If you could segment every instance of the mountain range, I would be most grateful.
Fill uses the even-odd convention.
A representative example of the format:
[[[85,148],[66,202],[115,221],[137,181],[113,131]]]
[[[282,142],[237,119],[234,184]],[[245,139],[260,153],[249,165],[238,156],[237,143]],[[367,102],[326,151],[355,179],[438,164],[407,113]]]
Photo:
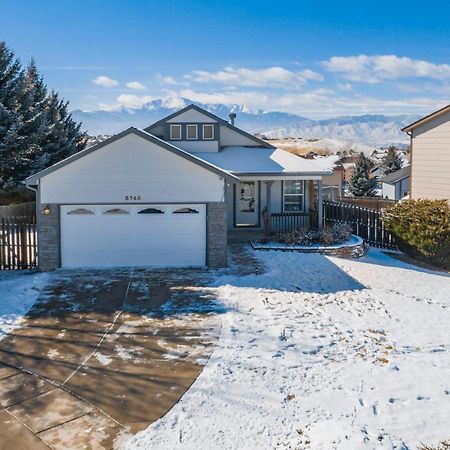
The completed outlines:
[[[409,140],[407,135],[400,131],[404,126],[418,119],[419,115],[401,115],[391,116],[370,114],[357,116],[347,116],[318,120],[309,119],[299,115],[281,112],[264,111],[259,109],[252,109],[242,105],[235,105],[229,106],[221,104],[207,105],[185,99],[179,99],[175,102],[166,98],[149,102],[139,109],[129,109],[123,108],[111,111],[105,110],[86,111],[78,110],[71,111],[75,120],[83,122],[83,127],[90,135],[115,134],[131,126],[143,128],[160,119],[191,103],[195,103],[199,106],[227,120],[229,112],[235,112],[237,116],[235,125],[251,133],[259,133],[269,138],[301,137],[311,139],[331,138],[349,142],[362,143],[374,146],[384,146],[392,144],[405,145]]]

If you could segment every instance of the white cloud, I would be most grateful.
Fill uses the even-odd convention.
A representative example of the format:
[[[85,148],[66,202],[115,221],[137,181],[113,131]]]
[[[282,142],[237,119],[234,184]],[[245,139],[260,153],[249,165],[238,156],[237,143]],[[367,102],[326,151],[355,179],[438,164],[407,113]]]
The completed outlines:
[[[141,83],[137,81],[126,82],[126,87],[127,87],[134,90],[145,90],[147,89],[146,86]]]
[[[272,67],[261,69],[255,69],[226,67],[221,70],[214,72],[199,70],[194,70],[191,74],[185,75],[186,79],[194,81],[198,83],[218,83],[235,86],[262,87],[295,87],[305,84],[308,80],[322,81],[324,77],[320,74],[309,69],[295,72],[281,67]]]
[[[173,85],[177,84],[177,81],[171,76],[164,76],[161,78],[164,83]]]
[[[141,107],[155,99],[155,97],[147,96],[140,96],[132,94],[122,94],[117,97],[117,104],[122,107],[133,109],[137,109]]]
[[[119,83],[115,80],[103,75],[101,75],[92,80],[93,83],[100,86],[107,87],[114,87],[118,85]]]
[[[441,80],[450,79],[450,65],[446,64],[437,64],[424,60],[412,59],[408,57],[399,57],[395,55],[375,55],[373,56],[363,55],[357,56],[335,56],[322,63],[329,71],[340,74],[352,81],[368,83],[372,84],[379,83],[384,80],[392,80],[402,78],[427,78]]]

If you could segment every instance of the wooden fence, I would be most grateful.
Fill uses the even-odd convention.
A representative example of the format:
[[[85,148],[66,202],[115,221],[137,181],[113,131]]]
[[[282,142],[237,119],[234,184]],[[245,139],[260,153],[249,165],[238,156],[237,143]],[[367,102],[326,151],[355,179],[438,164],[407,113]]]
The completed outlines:
[[[331,199],[327,198],[327,200],[334,201],[340,203],[353,204],[365,208],[374,209],[378,211],[382,209],[390,207],[396,204],[396,200],[385,199],[378,197],[340,197],[336,199]]]
[[[7,219],[13,217],[25,217],[30,219],[36,216],[36,202],[27,202],[25,203],[4,206],[0,206],[0,219],[2,218]]]
[[[353,229],[353,233],[361,237],[367,243],[372,246],[387,249],[398,250],[398,245],[393,234],[386,229],[381,218],[381,212],[377,210],[363,207],[346,203],[336,202],[324,201],[323,208],[324,224],[332,226],[337,223],[347,223],[351,225]]]
[[[37,267],[37,244],[36,221],[36,207],[34,202],[28,202],[23,204],[4,206],[0,206],[0,270],[18,270],[31,269]]]

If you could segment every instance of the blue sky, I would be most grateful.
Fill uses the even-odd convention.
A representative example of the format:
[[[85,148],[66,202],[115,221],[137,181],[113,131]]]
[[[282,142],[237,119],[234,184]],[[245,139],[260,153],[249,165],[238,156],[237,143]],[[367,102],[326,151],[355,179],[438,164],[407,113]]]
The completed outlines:
[[[13,2],[0,0],[0,35],[24,62],[34,56],[48,84],[70,102],[73,109],[99,109],[136,108],[157,97],[175,105],[181,96],[205,103],[245,104],[249,107],[290,112],[313,118],[372,113],[426,113],[450,102],[450,2],[438,1],[429,4],[413,1],[276,1],[258,0],[226,1],[60,0],[22,0]]]

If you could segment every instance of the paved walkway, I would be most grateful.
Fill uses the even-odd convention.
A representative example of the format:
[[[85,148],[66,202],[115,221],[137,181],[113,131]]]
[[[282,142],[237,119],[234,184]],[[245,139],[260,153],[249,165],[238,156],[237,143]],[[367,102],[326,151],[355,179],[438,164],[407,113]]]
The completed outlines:
[[[206,287],[211,275],[207,270],[166,270],[162,271],[117,269],[101,271],[59,271],[55,282],[29,312],[20,328],[14,330],[0,342],[0,449],[110,449],[119,433],[136,433],[166,413],[179,399],[200,373],[214,347],[220,331],[220,306]]]

